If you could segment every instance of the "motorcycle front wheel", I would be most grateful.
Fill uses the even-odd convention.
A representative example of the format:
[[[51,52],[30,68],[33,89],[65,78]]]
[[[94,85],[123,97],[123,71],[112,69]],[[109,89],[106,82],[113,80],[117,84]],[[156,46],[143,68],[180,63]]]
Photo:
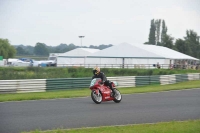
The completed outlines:
[[[100,104],[102,101],[102,93],[101,95],[100,91],[98,95],[94,89],[91,93],[91,97],[93,101],[97,104]]]
[[[119,90],[115,89],[115,93],[114,100],[112,100],[116,103],[117,103],[121,102],[122,98],[122,96]]]

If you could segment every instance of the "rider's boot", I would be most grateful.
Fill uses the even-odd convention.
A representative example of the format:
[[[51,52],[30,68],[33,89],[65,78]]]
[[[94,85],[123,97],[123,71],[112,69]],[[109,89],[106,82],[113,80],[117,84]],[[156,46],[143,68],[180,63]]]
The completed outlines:
[[[114,97],[115,95],[115,91],[116,90],[112,89],[111,96]]]

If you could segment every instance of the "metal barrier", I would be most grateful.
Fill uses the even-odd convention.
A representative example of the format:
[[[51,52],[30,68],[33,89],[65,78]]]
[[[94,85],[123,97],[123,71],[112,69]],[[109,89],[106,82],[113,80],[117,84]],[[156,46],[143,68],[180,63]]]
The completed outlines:
[[[46,90],[50,90],[63,89],[67,89],[82,88],[87,88],[89,86],[91,79],[92,78],[63,78],[59,79],[47,79],[46,82]]]
[[[157,64],[57,64],[57,67],[78,67],[93,68],[96,66],[100,67],[101,68],[128,68],[143,69],[154,69],[158,68]],[[165,69],[196,69],[196,70],[200,69],[200,65],[177,65],[163,64],[159,64],[160,68]]]
[[[0,93],[15,93],[32,92],[45,92],[46,90],[46,79],[29,79],[25,80],[0,80]]]
[[[57,64],[57,67],[80,67],[91,68],[95,68],[93,67],[97,66],[101,68],[129,68],[144,69],[153,69],[157,68],[156,64]],[[168,64],[160,64],[160,68],[169,69],[170,67],[170,65]]]
[[[118,87],[135,87],[135,81],[136,83],[135,78],[137,76],[121,76],[117,77],[108,77],[108,80],[112,81],[116,81],[118,85]]]
[[[83,88],[89,88],[89,85],[91,81],[91,78],[58,78],[56,79],[37,79],[17,80],[0,80],[0,93],[14,93],[35,92],[42,92],[54,90],[78,89]],[[191,73],[189,74],[182,74],[162,75],[142,76],[124,76],[112,77],[108,77],[108,80],[113,81],[117,81],[118,85],[117,88],[124,87],[130,87],[143,86],[155,84],[165,85],[168,84],[173,84],[179,82],[187,81],[192,80],[200,80],[200,74],[200,73]],[[200,85],[200,81],[199,82],[199,87]]]

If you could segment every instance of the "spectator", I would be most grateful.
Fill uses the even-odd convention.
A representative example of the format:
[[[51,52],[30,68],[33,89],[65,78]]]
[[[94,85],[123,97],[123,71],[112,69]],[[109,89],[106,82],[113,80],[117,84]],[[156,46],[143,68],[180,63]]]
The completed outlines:
[[[157,66],[157,68],[160,69],[160,65],[158,61]]]

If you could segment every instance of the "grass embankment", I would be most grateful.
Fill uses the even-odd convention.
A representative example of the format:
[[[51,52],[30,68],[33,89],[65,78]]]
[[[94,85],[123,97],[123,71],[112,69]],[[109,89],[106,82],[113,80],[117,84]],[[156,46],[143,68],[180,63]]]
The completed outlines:
[[[200,120],[189,120],[191,121],[175,122],[177,121],[169,122],[164,122],[152,124],[141,124],[135,125],[117,126],[99,127],[94,128],[90,128],[72,129],[59,129],[48,131],[42,131],[38,130],[29,132],[30,133],[78,133],[76,132],[81,133],[199,133],[200,131]]]
[[[0,102],[11,101],[31,100],[47,99],[66,98],[79,97],[83,97],[90,96],[90,92],[89,88],[84,88],[86,89],[79,89],[60,91],[39,92],[37,93],[23,93],[5,94],[0,94]],[[120,88],[118,88],[122,94],[142,93],[151,92],[165,91],[174,90],[178,90],[190,88],[200,88],[200,80],[196,80],[198,81],[190,81],[184,82],[168,85],[154,85],[138,87]]]
[[[0,67],[0,80],[22,79],[40,79],[59,78],[76,78],[91,77],[92,75],[92,68],[83,68],[81,67],[77,68],[69,67],[71,68],[51,67],[4,67]],[[105,73],[107,77],[124,76],[142,76],[161,75],[179,74],[196,73],[200,73],[200,70],[182,69],[176,69],[172,70],[166,69],[133,69],[123,68],[125,69],[119,68],[102,68],[101,71]]]

